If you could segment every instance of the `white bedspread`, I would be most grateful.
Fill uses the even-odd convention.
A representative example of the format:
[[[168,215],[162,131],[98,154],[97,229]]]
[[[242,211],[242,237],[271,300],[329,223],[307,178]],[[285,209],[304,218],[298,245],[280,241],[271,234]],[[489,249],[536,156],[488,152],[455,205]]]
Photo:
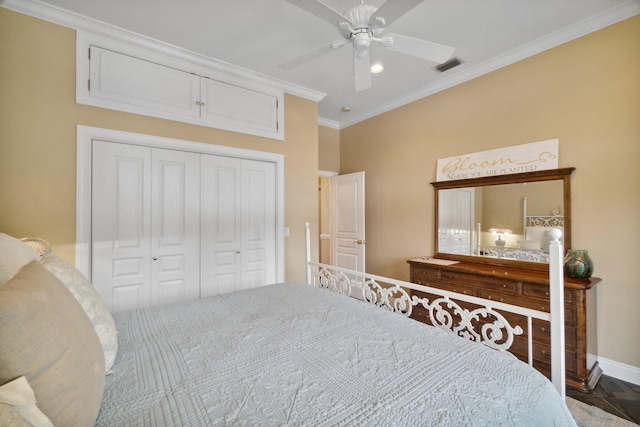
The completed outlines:
[[[568,410],[547,379],[508,353],[499,352],[360,301],[302,284],[280,284],[186,303],[115,314],[119,336],[119,352],[111,374],[106,378],[105,395],[97,426],[192,426],[225,425],[270,426],[274,425],[315,426],[353,425],[358,426],[460,426],[471,425],[552,426],[575,425]]]

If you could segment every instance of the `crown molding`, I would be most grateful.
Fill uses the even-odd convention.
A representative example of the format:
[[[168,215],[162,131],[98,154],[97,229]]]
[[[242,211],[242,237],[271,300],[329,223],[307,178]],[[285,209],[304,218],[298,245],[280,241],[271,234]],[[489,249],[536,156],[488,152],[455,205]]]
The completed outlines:
[[[0,0],[1,7],[76,30],[84,31],[129,44],[184,61],[222,73],[241,78],[282,90],[287,93],[317,102],[321,101],[327,94],[270,77],[229,63],[209,57],[148,37],[51,5],[35,0]]]
[[[326,119],[326,118],[319,117],[318,120],[318,125],[334,129],[340,129],[340,122],[335,120]]]
[[[355,116],[350,116],[347,120],[339,121],[337,129],[342,129],[373,117],[450,88],[542,52],[640,14],[640,2],[636,0],[630,0],[625,3],[602,13],[578,22],[572,25],[489,60],[445,77],[406,96],[397,98],[379,107]]]

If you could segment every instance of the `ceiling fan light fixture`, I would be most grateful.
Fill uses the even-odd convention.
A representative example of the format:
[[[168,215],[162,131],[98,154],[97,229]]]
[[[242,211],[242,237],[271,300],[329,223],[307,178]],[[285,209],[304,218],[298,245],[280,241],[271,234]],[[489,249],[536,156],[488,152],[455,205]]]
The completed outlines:
[[[359,32],[354,32],[352,36],[353,43],[355,55],[359,58],[365,57],[368,53],[371,43],[371,35],[366,31],[361,31]]]
[[[371,65],[371,73],[376,74],[382,73],[384,71],[384,67],[382,64],[378,63]]]

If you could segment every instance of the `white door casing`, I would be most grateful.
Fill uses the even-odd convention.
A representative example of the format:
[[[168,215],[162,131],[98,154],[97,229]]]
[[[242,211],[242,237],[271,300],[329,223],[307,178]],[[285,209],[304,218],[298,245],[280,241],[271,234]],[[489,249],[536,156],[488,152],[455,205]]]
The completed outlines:
[[[332,244],[331,257],[333,265],[365,273],[365,203],[364,172],[353,173],[331,177],[332,185],[332,217],[331,240]]]

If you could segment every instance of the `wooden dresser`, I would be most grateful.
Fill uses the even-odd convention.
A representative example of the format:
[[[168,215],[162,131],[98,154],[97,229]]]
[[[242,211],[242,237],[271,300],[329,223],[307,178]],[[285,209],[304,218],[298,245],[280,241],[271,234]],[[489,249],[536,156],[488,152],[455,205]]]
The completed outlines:
[[[547,272],[461,262],[449,265],[442,265],[436,260],[418,258],[406,261],[410,264],[410,282],[419,284],[548,312],[549,308],[549,282]],[[566,379],[569,386],[585,392],[592,391],[603,372],[595,361],[596,349],[596,295],[594,286],[601,280],[593,277],[589,279],[574,279],[565,277],[565,311]],[[532,323],[534,367],[550,378],[550,336],[548,323],[534,319]],[[527,324],[520,315],[506,316],[510,323],[519,325],[525,329],[524,334],[517,337],[509,351],[522,360],[527,361]],[[429,324],[424,308],[417,306],[412,313],[412,318]],[[425,293],[413,291],[419,297],[425,297]]]

